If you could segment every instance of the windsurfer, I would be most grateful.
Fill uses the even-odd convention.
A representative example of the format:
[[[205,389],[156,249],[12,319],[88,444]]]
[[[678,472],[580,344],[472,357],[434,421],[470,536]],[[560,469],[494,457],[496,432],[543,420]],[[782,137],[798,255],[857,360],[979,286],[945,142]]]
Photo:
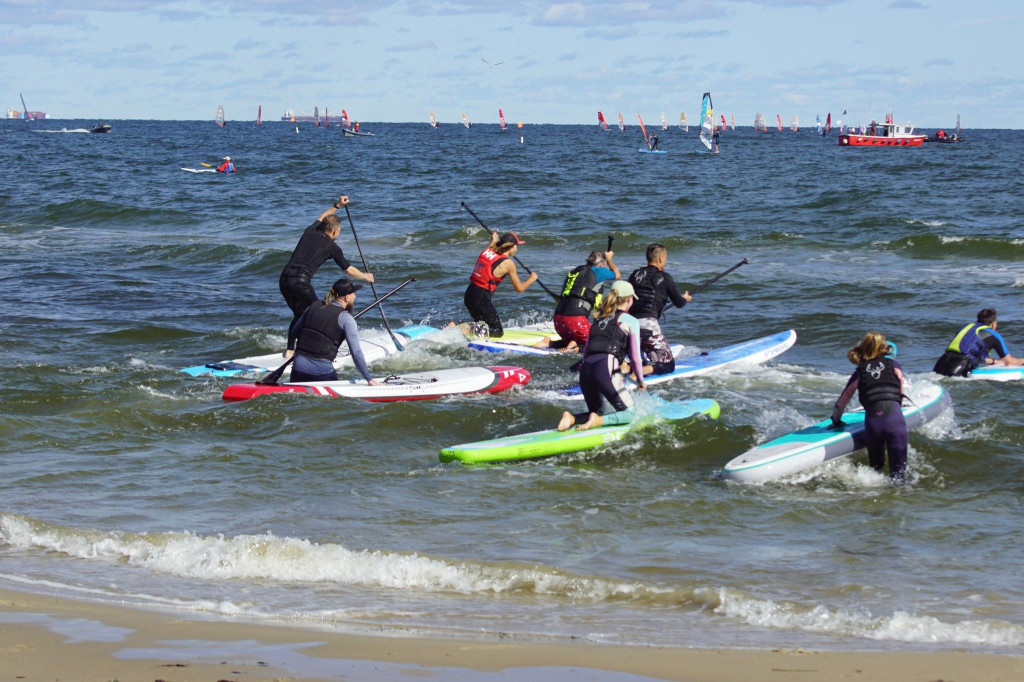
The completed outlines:
[[[648,246],[646,253],[648,265],[633,271],[628,279],[635,291],[635,301],[630,310],[631,314],[639,320],[640,329],[641,349],[651,364],[643,366],[642,374],[664,374],[672,372],[675,368],[675,359],[671,349],[662,332],[658,321],[667,302],[671,300],[675,307],[682,308],[692,298],[687,290],[680,294],[672,276],[663,270],[667,260],[667,251],[663,244],[655,243]]]
[[[650,147],[651,151],[656,151],[659,143],[659,139],[656,132],[651,134],[650,141]]]
[[[501,337],[504,333],[502,322],[492,302],[493,293],[499,284],[508,276],[516,293],[523,293],[539,276],[532,272],[525,281],[520,281],[513,258],[518,250],[518,246],[525,243],[512,231],[499,236],[496,230],[491,235],[490,243],[480,254],[470,277],[470,282],[464,295],[464,304],[475,322],[486,324],[486,334],[491,337]],[[481,326],[477,335],[484,330]]]
[[[717,125],[713,131],[712,138],[714,153],[719,153],[719,147],[720,129]]]
[[[340,233],[341,223],[335,212],[350,202],[348,196],[342,194],[338,201],[320,214],[316,221],[305,229],[279,279],[279,288],[293,314],[293,319],[290,325],[289,342],[286,356],[290,357],[295,347],[291,332],[299,318],[312,303],[319,300],[311,283],[312,278],[320,266],[329,258],[334,260],[343,271],[351,277],[369,282],[374,282],[374,274],[361,272],[346,259],[341,248],[335,241]]]
[[[217,172],[226,173],[232,173],[237,172],[229,156],[227,156],[222,159],[223,163],[215,169]]]

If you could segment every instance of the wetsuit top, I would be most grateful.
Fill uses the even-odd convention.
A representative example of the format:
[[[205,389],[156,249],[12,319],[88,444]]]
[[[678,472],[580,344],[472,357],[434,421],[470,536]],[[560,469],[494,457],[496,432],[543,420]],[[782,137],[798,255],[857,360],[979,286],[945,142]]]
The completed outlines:
[[[303,313],[290,332],[290,336],[297,339],[295,346],[297,356],[323,362],[316,364],[318,371],[308,372],[314,374],[328,372],[337,355],[342,342],[347,342],[352,360],[360,374],[368,381],[372,378],[367,366],[360,346],[355,318],[337,300],[326,307],[319,301],[315,301]],[[296,363],[298,368],[298,357]]]
[[[947,347],[947,351],[957,352],[969,357],[975,365],[983,365],[991,350],[995,352],[1001,359],[1009,354],[1009,349],[1002,337],[994,330],[987,326],[977,323],[973,323],[964,327],[954,338]]]
[[[681,296],[671,275],[652,265],[648,265],[634,271],[629,278],[635,293],[635,301],[629,312],[636,318],[660,318],[666,303],[670,298],[675,306],[680,308],[686,305],[686,300]]]
[[[333,259],[344,272],[351,267],[351,263],[346,259],[340,246],[324,232],[317,230],[322,221],[317,220],[304,231],[288,263],[282,272],[283,276],[311,279],[320,266],[329,258]]]
[[[855,391],[863,407],[868,411],[873,405],[890,400],[898,405],[902,403],[902,369],[896,361],[889,357],[880,357],[872,360],[861,362],[853,372],[844,390],[835,404],[832,417],[833,421],[839,421],[842,413]]]
[[[501,263],[508,258],[488,247],[481,252],[470,277],[470,282],[475,285],[492,293],[503,280],[504,276],[496,278],[493,271]]]
[[[585,316],[589,315],[597,301],[601,284],[606,281],[615,279],[614,272],[608,268],[591,266],[586,264],[572,270],[566,277],[561,293],[561,297],[555,311],[555,315],[572,316]]]
[[[596,320],[592,325],[588,339],[583,352],[583,359],[587,360],[591,355],[603,353],[613,355],[619,363],[629,355],[631,367],[638,368],[643,366],[640,350],[640,328],[639,321],[633,316],[623,311],[616,311],[613,315]]]
[[[226,160],[222,165],[216,168],[217,172],[230,173],[236,172],[232,162]]]

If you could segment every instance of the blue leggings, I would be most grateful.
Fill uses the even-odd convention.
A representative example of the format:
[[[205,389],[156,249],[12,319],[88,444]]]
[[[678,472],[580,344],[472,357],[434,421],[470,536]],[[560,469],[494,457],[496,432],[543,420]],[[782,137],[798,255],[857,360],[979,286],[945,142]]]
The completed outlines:
[[[886,454],[888,450],[890,477],[895,484],[902,485],[905,479],[908,445],[908,435],[907,426],[899,404],[892,400],[873,404],[865,412],[865,434],[870,466],[878,472],[884,472]]]

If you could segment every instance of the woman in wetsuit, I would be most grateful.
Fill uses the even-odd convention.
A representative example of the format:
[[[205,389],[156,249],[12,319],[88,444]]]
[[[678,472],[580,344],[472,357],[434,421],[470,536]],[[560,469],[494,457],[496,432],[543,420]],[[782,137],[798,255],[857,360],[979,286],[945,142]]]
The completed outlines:
[[[902,485],[905,480],[908,443],[908,431],[901,407],[903,394],[904,376],[901,368],[894,358],[896,349],[878,332],[869,332],[860,343],[849,351],[847,356],[851,363],[857,365],[846,386],[833,408],[832,421],[834,426],[840,427],[842,413],[856,391],[865,413],[865,436],[871,467],[880,473],[884,472],[885,458],[888,451],[890,477],[895,485]]]
[[[634,401],[623,382],[620,366],[628,354],[631,368],[643,367],[640,352],[640,322],[627,312],[633,303],[634,293],[632,285],[628,281],[619,280],[614,283],[601,302],[584,349],[580,369],[580,384],[588,411],[577,415],[564,411],[557,427],[559,431],[566,431],[576,423],[578,430],[629,423],[634,417]],[[639,389],[645,389],[642,372],[633,374]]]

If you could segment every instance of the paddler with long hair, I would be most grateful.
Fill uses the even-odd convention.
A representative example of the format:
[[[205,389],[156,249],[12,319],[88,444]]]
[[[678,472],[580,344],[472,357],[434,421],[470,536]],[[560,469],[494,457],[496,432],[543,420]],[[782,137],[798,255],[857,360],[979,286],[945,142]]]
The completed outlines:
[[[579,431],[603,426],[627,424],[635,417],[635,407],[633,398],[625,386],[620,368],[628,355],[632,368],[642,367],[640,356],[640,322],[627,312],[634,301],[634,290],[629,282],[618,279],[604,296],[599,306],[584,349],[580,369],[580,386],[589,411],[577,414],[564,411],[556,429],[564,432],[574,425]],[[634,372],[634,378],[639,389],[645,389],[642,372]]]
[[[832,417],[833,426],[842,427],[841,415],[856,391],[865,413],[865,436],[870,466],[880,473],[884,473],[885,459],[888,451],[890,478],[897,486],[905,482],[908,444],[908,430],[901,406],[904,393],[904,373],[895,359],[895,347],[880,333],[869,331],[859,344],[848,351],[847,359],[857,366],[833,408]]]
[[[310,305],[319,299],[310,281],[320,266],[329,258],[339,265],[342,271],[351,277],[368,282],[374,282],[374,274],[361,272],[346,259],[341,248],[336,242],[341,230],[341,220],[335,215],[336,211],[349,203],[349,196],[341,195],[336,203],[321,213],[317,220],[305,229],[279,279],[279,288],[286,302],[293,313],[293,319],[289,326],[289,343],[285,355],[290,358],[294,350],[292,330],[299,318]]]
[[[506,233],[500,236],[496,231],[491,234],[490,244],[480,253],[470,277],[470,282],[464,294],[464,304],[475,322],[486,324],[486,332],[489,337],[496,338],[503,336],[504,332],[501,319],[492,301],[494,291],[507,275],[516,293],[522,293],[539,278],[536,273],[531,273],[524,282],[519,279],[515,263],[513,259],[520,245],[526,243],[513,232]],[[475,332],[481,337],[483,330],[482,326]]]
[[[575,268],[568,273],[563,283],[559,301],[554,312],[553,325],[562,341],[552,344],[549,338],[537,343],[537,347],[557,346],[566,350],[582,350],[588,338],[592,324],[590,318],[601,297],[601,288],[604,283],[621,278],[621,273],[613,261],[614,251],[592,251],[584,264]]]
[[[291,382],[335,381],[339,378],[333,364],[342,342],[348,343],[350,355],[357,369],[370,386],[377,386],[368,369],[359,342],[357,324],[352,314],[357,290],[362,287],[345,278],[338,279],[323,300],[314,302],[301,315],[289,333],[289,346],[295,348],[295,359],[290,378]]]

